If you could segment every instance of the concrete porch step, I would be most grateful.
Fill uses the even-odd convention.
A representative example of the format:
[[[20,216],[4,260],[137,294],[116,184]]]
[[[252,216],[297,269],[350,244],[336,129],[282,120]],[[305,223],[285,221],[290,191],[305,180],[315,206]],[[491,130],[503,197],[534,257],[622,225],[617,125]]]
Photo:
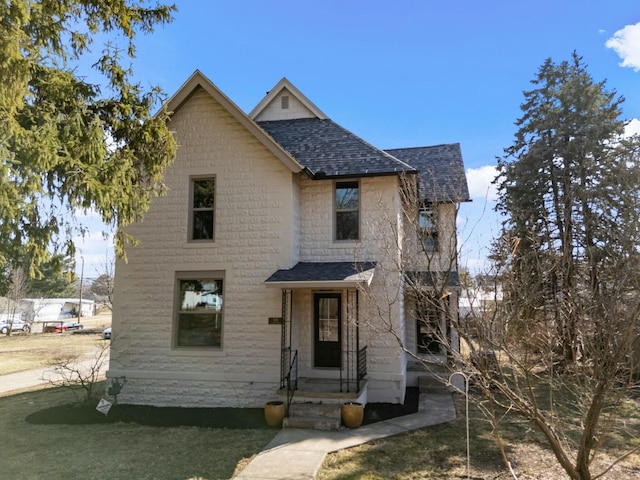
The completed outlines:
[[[340,418],[341,412],[341,404],[311,403],[310,403],[292,403],[289,408],[289,416],[315,416],[327,418]]]
[[[300,428],[322,430],[340,430],[341,424],[341,405],[333,404],[307,403],[292,403],[289,408],[289,416],[283,420],[283,428]]]
[[[315,417],[311,416],[309,417],[288,417],[283,420],[283,428],[293,428],[308,429],[328,431],[338,431],[341,427],[341,419],[330,419],[323,417]]]

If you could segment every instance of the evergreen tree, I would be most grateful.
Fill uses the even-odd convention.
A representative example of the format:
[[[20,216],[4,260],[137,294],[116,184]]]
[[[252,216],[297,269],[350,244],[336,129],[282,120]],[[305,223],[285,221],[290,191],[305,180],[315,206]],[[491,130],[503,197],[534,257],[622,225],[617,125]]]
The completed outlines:
[[[606,90],[604,82],[595,83],[581,57],[574,53],[571,60],[556,65],[549,59],[542,66],[533,82],[534,89],[524,93],[523,116],[516,122],[519,128],[513,144],[499,161],[498,191],[499,195],[498,210],[507,216],[498,246],[503,250],[496,256],[508,262],[511,274],[505,298],[511,309],[515,331],[519,335],[539,324],[554,324],[558,349],[564,363],[574,363],[584,349],[582,327],[607,316],[604,297],[615,289],[630,290],[635,288],[635,277],[629,277],[624,285],[612,281],[617,272],[629,271],[628,265],[637,263],[638,225],[637,214],[640,189],[640,173],[635,151],[637,142],[622,139],[625,123],[620,118],[623,99]]]
[[[105,0],[98,2],[87,0],[4,0],[0,5],[0,273],[26,261],[31,278],[38,274],[38,266],[49,259],[51,251],[73,257],[72,237],[84,228],[74,220],[76,211],[94,209],[108,225],[120,228],[129,224],[146,212],[151,197],[162,191],[162,172],[174,158],[176,145],[167,125],[167,111],[153,112],[165,97],[158,88],[144,89],[132,80],[133,73],[129,65],[135,54],[136,33],[151,33],[155,26],[170,22],[174,6],[157,5],[150,9],[133,0]],[[81,66],[91,54],[90,46],[99,35],[110,39],[98,57],[91,60],[102,81],[91,84],[81,72]],[[115,242],[117,254],[123,255],[125,242],[132,241],[119,229]]]
[[[78,297],[78,278],[74,272],[75,265],[72,259],[58,255],[54,255],[50,260],[41,264],[39,268],[41,274],[36,278],[28,279],[29,291],[29,296],[33,298],[57,298]]]

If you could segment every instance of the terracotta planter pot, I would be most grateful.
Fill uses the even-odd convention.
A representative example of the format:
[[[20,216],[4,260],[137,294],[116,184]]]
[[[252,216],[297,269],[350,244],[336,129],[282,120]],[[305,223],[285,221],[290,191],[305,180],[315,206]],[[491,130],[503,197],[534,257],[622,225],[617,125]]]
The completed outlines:
[[[264,407],[264,414],[267,425],[274,427],[281,427],[283,420],[285,416],[285,407],[284,402],[280,401],[272,401],[266,403]]]
[[[364,415],[364,405],[360,403],[356,402],[347,402],[342,405],[341,411],[342,423],[348,428],[357,428],[361,426],[363,421]]]

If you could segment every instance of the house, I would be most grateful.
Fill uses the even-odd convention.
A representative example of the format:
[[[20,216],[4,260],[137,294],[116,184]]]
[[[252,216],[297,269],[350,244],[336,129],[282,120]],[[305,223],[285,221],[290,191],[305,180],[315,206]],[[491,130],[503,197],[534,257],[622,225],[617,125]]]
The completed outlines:
[[[30,324],[32,333],[41,333],[47,323],[56,323],[60,324],[69,319],[77,318],[79,308],[82,317],[87,317],[94,316],[96,311],[95,302],[92,300],[73,298],[24,298],[16,301],[12,301],[6,298],[0,297],[0,318],[7,318],[11,317],[18,318]]]
[[[470,200],[459,144],[383,151],[333,122],[286,78],[275,85],[249,114],[244,113],[202,73],[196,71],[167,103],[179,147],[175,163],[164,173],[168,194],[154,199],[145,218],[126,229],[140,244],[127,249],[128,262],[116,262],[110,366],[106,377],[124,386],[118,396],[118,403],[192,407],[257,406],[278,398],[298,401],[322,396],[322,401],[403,402],[407,385],[416,385],[410,354],[398,347],[400,338],[410,353],[443,362],[447,353],[420,326],[419,318],[429,318],[453,341],[456,333],[441,318],[421,311],[403,291],[407,276],[398,273],[398,261],[408,263],[415,277],[447,276],[448,302],[453,315],[457,313],[456,203]],[[419,193],[422,203],[412,215],[403,206],[403,194],[412,189]],[[413,247],[433,252],[425,266],[405,254]],[[425,235],[420,239],[406,232],[413,221]]]

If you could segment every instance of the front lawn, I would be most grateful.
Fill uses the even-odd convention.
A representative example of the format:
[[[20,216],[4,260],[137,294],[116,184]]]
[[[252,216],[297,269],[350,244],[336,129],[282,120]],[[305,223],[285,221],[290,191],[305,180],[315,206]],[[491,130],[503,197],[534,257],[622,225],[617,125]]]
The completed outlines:
[[[328,455],[316,480],[416,480],[420,479],[457,480],[467,478],[466,422],[464,396],[454,395],[458,419],[450,423],[422,429],[372,442]],[[507,459],[510,463],[518,480],[564,480],[568,478],[545,443],[541,434],[527,422],[516,416],[507,414],[502,419],[500,432],[506,445]],[[475,406],[470,404],[470,479],[513,480],[514,476],[506,468],[490,426]],[[621,409],[621,435],[610,438],[604,449],[605,460],[611,461],[630,449],[640,446],[638,435],[640,428],[640,401],[630,398]],[[640,478],[640,452],[634,452],[600,479],[613,480],[631,480]]]
[[[70,391],[54,388],[0,398],[0,439],[2,462],[0,478],[84,480],[88,478],[99,480],[143,479],[178,479],[183,480],[195,478],[213,480],[231,478],[238,465],[244,465],[268,443],[278,430],[269,429],[228,429],[185,426],[163,427],[142,425],[134,423],[115,423],[72,425],[56,422],[51,424],[31,423],[48,410],[55,416],[53,407],[72,403],[78,400]]]

